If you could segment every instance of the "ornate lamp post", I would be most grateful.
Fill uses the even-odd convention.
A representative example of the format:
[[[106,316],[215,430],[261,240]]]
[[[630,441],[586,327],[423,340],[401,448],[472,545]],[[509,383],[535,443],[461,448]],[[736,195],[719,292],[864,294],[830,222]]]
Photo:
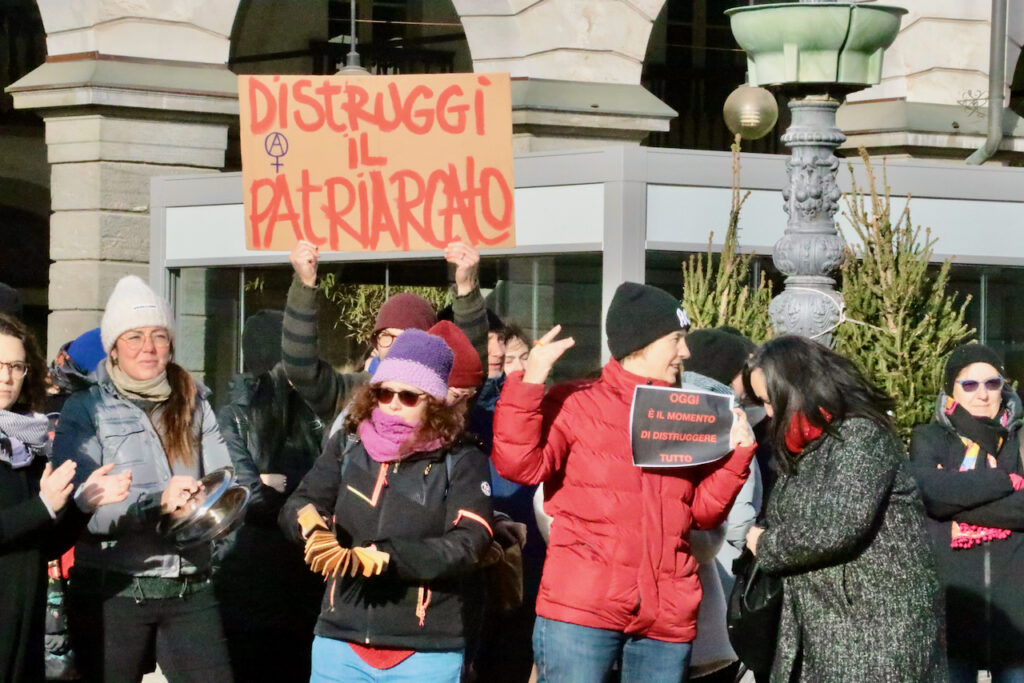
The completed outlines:
[[[805,335],[831,346],[833,330],[840,320],[843,303],[831,273],[841,264],[844,242],[836,229],[834,217],[841,194],[836,182],[839,163],[833,152],[846,138],[836,126],[836,111],[847,94],[880,81],[883,51],[895,39],[905,8],[837,2],[833,0],[801,0],[797,2],[738,7],[727,11],[735,38],[748,55],[748,84],[778,88],[790,96],[792,123],[780,140],[792,149],[787,165],[790,186],[782,192],[788,217],[786,231],[773,250],[774,265],[786,275],[785,288],[771,303],[770,313],[775,332]]]

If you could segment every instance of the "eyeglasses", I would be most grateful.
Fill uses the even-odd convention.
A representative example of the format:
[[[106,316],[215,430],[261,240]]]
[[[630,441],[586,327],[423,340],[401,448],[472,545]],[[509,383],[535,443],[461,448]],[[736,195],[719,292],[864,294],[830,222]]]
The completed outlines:
[[[975,393],[983,383],[985,388],[989,392],[1001,391],[1005,380],[1001,377],[993,377],[982,381],[968,379],[966,380],[955,380],[966,393]]]
[[[12,378],[17,379],[22,378],[28,374],[28,365],[22,361],[14,361],[8,362],[0,361],[0,370],[5,368],[9,371]]]
[[[378,402],[382,404],[390,404],[395,396],[397,395],[401,404],[407,407],[414,407],[419,404],[426,394],[407,390],[396,391],[382,387],[375,387],[373,391]]]
[[[371,341],[373,345],[381,349],[388,349],[393,343],[398,335],[385,330],[381,330],[374,334]]]
[[[132,350],[137,350],[143,347],[147,336],[152,342],[155,348],[165,348],[169,347],[171,342],[169,333],[161,331],[154,332],[148,335],[141,332],[131,331],[122,335],[119,339],[128,348]]]

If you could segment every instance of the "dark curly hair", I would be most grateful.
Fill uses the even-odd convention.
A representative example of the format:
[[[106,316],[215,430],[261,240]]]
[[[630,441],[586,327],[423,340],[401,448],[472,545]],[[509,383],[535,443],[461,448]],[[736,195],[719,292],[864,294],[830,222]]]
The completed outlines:
[[[453,407],[427,394],[424,399],[426,403],[423,421],[415,439],[409,439],[408,447],[415,449],[416,444],[424,443],[437,439],[441,440],[443,447],[448,447],[460,437],[465,427],[466,402],[462,401]],[[372,412],[378,405],[375,389],[377,385],[364,385],[357,390],[349,406],[344,425],[348,433],[355,433],[360,423],[371,418]],[[403,445],[402,454],[407,455],[410,451]]]
[[[34,336],[20,320],[5,314],[0,314],[0,334],[16,338],[22,343],[25,351],[25,361],[28,367],[28,371],[24,378],[20,393],[12,406],[23,406],[29,410],[36,412],[41,412],[45,409],[47,368],[46,363]]]

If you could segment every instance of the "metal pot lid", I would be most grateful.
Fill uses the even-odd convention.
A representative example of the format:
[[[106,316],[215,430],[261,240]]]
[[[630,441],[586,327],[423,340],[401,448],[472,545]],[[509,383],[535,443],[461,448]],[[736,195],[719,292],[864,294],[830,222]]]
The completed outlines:
[[[176,528],[170,535],[175,544],[182,548],[206,543],[225,535],[240,526],[244,518],[244,512],[251,495],[249,489],[235,484],[222,493],[218,500],[203,513],[191,521]]]
[[[194,522],[208,512],[235,482],[233,467],[224,467],[212,472],[200,480],[200,490],[191,496],[181,508],[163,518],[158,526],[158,531],[168,536],[176,534],[177,530]]]

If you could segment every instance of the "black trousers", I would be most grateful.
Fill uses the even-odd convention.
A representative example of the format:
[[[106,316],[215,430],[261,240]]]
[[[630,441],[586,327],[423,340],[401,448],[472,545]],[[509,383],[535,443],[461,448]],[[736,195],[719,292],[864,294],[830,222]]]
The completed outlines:
[[[216,599],[209,580],[200,585],[193,586],[180,597],[138,599],[117,595],[110,597],[92,591],[70,591],[68,603],[69,628],[78,663],[85,680],[91,683],[136,683],[158,663],[169,683],[230,683],[233,679]]]

